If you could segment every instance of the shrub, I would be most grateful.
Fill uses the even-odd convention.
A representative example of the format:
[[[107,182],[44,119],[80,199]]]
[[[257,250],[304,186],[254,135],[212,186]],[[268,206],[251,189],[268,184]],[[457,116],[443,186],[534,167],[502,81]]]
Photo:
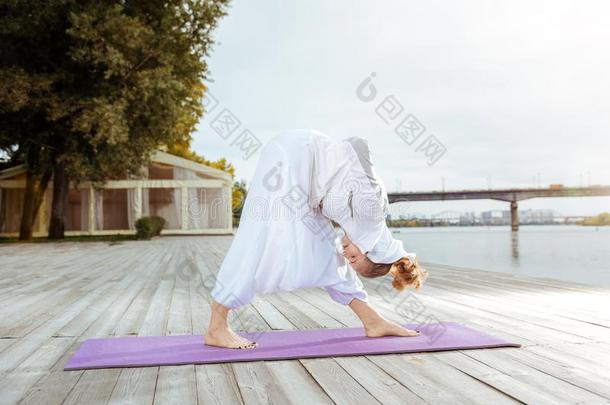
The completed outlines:
[[[147,240],[155,236],[159,235],[166,223],[166,221],[164,218],[157,216],[151,216],[147,217],[142,217],[137,220],[135,224],[136,232],[136,239],[143,239]]]

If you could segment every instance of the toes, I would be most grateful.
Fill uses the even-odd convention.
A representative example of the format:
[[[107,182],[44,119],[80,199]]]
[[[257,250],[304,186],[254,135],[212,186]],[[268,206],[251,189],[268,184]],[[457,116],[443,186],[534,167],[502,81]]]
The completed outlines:
[[[247,342],[247,343],[240,345],[236,348],[241,349],[249,349],[256,348],[257,346],[256,342]]]

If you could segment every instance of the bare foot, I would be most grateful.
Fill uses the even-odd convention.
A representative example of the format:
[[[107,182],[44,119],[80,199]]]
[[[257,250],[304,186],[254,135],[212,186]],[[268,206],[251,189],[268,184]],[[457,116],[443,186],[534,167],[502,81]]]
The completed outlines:
[[[229,328],[221,328],[213,330],[208,329],[204,337],[204,344],[211,346],[221,347],[235,349],[251,349],[257,347],[256,342],[249,341],[249,340],[238,335]]]
[[[396,336],[402,336],[406,337],[419,336],[421,332],[414,330],[407,329],[393,322],[386,320],[382,318],[378,321],[373,322],[366,325],[365,328],[366,336],[369,337]]]

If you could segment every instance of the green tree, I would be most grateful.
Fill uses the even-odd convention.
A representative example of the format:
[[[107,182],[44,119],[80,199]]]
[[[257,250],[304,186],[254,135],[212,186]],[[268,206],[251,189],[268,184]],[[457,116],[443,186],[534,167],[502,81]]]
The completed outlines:
[[[590,226],[605,226],[610,225],[610,213],[606,212],[603,212],[596,216],[590,217],[587,218],[580,222],[581,225]]]
[[[187,159],[224,171],[228,173],[233,177],[235,176],[235,168],[232,163],[228,162],[225,157],[215,161],[209,160],[193,151],[190,146],[192,140],[190,137],[185,140],[183,139],[165,146],[166,151],[171,154]]]
[[[212,33],[219,19],[226,14],[228,0],[106,1],[49,0],[44,5],[34,0],[11,0],[0,4],[0,148],[10,155],[12,162],[24,162],[28,175],[20,238],[28,238],[48,179],[53,176],[53,198],[49,234],[51,238],[62,238],[69,183],[88,179],[97,182],[134,175],[149,162],[153,152],[161,145],[188,139],[202,112],[203,82],[208,72],[205,60],[213,43]]]
[[[239,226],[240,219],[242,214],[243,208],[247,194],[246,184],[244,180],[234,183],[232,193],[232,202],[233,222],[234,226]]]

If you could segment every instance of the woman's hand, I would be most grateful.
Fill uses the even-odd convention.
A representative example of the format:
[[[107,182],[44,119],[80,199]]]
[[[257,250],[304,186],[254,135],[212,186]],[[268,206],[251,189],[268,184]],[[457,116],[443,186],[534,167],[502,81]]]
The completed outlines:
[[[344,235],[342,239],[343,255],[350,263],[354,263],[360,260],[366,256],[361,252],[359,248],[355,245]]]

